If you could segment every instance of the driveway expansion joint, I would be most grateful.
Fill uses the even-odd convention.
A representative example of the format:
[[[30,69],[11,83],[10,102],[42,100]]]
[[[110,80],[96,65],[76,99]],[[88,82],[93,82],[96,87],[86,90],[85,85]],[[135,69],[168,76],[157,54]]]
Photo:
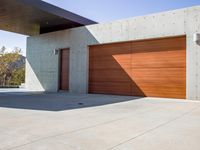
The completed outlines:
[[[144,132],[140,134],[139,134],[136,136],[120,143],[114,146],[107,149],[105,150],[111,150],[115,149],[115,148],[125,144],[136,139],[137,138],[145,135],[156,130],[156,129],[161,128],[181,118],[189,114],[199,108],[200,108],[200,106],[198,106],[191,109],[191,110],[184,113],[170,120],[160,124],[161,125],[159,125]]]

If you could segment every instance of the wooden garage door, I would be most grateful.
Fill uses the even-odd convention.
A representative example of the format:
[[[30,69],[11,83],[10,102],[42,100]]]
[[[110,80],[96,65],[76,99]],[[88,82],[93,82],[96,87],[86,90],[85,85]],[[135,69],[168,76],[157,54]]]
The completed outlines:
[[[180,37],[166,38],[161,39],[157,39],[138,41],[120,43],[108,44],[102,45],[90,46],[89,55],[89,92],[92,93],[115,94],[123,95],[144,96],[158,97],[175,98],[186,98],[186,40],[184,35]]]

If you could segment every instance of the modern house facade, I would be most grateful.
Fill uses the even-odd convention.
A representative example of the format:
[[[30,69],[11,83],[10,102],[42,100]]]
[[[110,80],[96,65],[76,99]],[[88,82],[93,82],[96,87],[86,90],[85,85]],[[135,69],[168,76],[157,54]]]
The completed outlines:
[[[51,28],[57,30],[43,30],[45,33],[35,34],[27,38],[27,53],[26,76],[26,87],[31,90],[36,91],[44,91],[51,92],[66,91],[74,93],[87,93],[110,94],[138,96],[163,97],[168,98],[175,98],[195,100],[200,100],[200,49],[198,33],[200,33],[200,6],[192,7],[138,17],[121,20],[108,23],[98,24],[89,20],[89,25],[83,24],[78,27],[71,26],[67,29]]]

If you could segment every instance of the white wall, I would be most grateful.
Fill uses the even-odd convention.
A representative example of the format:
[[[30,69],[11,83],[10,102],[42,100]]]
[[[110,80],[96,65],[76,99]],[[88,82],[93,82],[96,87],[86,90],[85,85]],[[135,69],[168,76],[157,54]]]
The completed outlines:
[[[66,30],[30,37],[28,38],[27,47],[27,58],[28,64],[26,68],[26,86],[32,90],[36,90],[57,91],[58,87],[58,55],[54,55],[53,50],[57,48],[70,48],[70,92],[87,93],[88,83],[88,45],[103,43],[117,42],[144,39],[183,35],[187,34],[187,99],[200,99],[200,70],[199,66],[200,54],[200,46],[193,42],[193,34],[199,32],[200,34],[200,6],[194,7],[183,9],[145,16],[127,19],[108,23],[93,25]]]

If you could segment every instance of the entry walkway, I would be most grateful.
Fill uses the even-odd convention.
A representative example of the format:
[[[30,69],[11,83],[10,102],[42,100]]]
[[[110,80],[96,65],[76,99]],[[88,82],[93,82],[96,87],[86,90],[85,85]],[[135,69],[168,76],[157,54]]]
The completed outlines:
[[[30,93],[28,94],[33,93],[37,93],[32,91],[31,91],[24,88],[0,88],[0,94],[9,94],[13,95],[18,94],[23,94],[21,95],[26,94],[27,94]]]
[[[24,88],[0,88],[0,93],[18,93],[27,92],[30,91]]]

